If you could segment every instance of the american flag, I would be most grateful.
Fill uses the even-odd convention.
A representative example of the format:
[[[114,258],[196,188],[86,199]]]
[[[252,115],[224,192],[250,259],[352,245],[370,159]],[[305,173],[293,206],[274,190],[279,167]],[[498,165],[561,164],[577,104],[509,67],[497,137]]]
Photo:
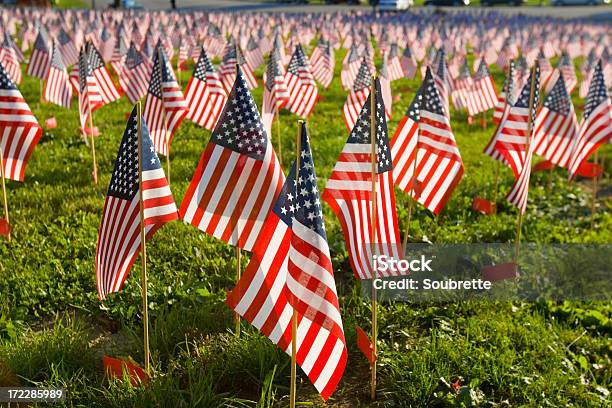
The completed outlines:
[[[228,40],[223,58],[219,69],[219,73],[224,86],[227,92],[231,90],[236,78],[236,67],[239,65],[246,79],[249,89],[253,89],[257,87],[257,82],[253,73],[243,56],[238,46],[232,36]]]
[[[385,108],[386,116],[387,121],[390,120],[392,111],[392,101],[391,81],[387,59],[383,58],[382,64],[379,72],[379,76],[381,87],[381,91],[384,104]]]
[[[30,58],[27,68],[26,74],[32,77],[40,79],[46,79],[47,77],[51,61],[51,51],[49,47],[48,39],[44,29],[39,29]]]
[[[569,171],[570,179],[574,178],[581,164],[600,146],[606,142],[612,141],[612,106],[604,78],[602,61],[600,59],[594,69],[579,131],[578,139],[574,145],[569,166]]]
[[[341,77],[341,81],[343,88],[347,90],[353,88],[354,81],[358,75],[360,69],[362,61],[360,59],[359,53],[355,44],[352,44],[347,54],[344,59],[342,64]],[[368,67],[369,70],[369,64]]]
[[[537,61],[539,66],[540,72],[540,82],[541,86],[545,86],[547,83],[553,71],[553,68],[549,61],[545,55],[541,48],[537,56]]]
[[[498,128],[489,145],[484,152],[492,156],[496,154],[500,155],[513,171],[516,180],[519,178],[526,161],[527,146],[531,137],[530,127],[530,122],[535,116],[538,104],[540,82],[539,81],[539,66],[536,62],[535,68],[534,97],[531,115],[529,111],[531,90],[532,73],[523,88],[516,102],[505,111]]]
[[[442,210],[462,176],[464,170],[462,160],[456,143],[437,88],[429,68],[423,82],[396,131],[391,143],[394,169],[394,179],[397,186],[431,211],[437,214]]]
[[[392,43],[389,52],[386,56],[389,73],[389,77],[391,81],[395,81],[404,77],[404,73],[400,59],[399,52],[399,48],[397,43]]]
[[[180,213],[183,219],[201,230],[232,245],[251,251],[268,215],[280,193],[285,177],[264,127],[242,71],[239,69],[236,81],[209,142],[204,151],[181,206]]]
[[[98,47],[103,62],[110,62],[112,58],[114,50],[115,45],[113,39],[113,38],[109,32],[106,27],[103,27],[99,37],[99,41],[97,43],[97,49]]]
[[[241,279],[227,297],[227,304],[286,352],[291,355],[292,341],[292,312],[297,311],[297,330],[296,334],[297,362],[326,401],[333,393],[344,371],[347,359],[347,352],[329,249],[325,229],[313,161],[305,125],[303,129],[299,170],[296,184],[296,167],[295,162],[272,210],[266,219],[265,226],[256,242],[250,262]]]
[[[187,39],[185,37],[181,36],[179,40],[179,51],[177,67],[177,71],[186,71],[188,68],[187,63],[189,58],[189,54],[190,46]]]
[[[109,294],[120,290],[142,246],[140,228],[143,224],[148,241],[163,224],[178,218],[175,202],[149,135],[146,121],[141,120],[141,135],[139,144],[138,119],[136,106],[130,116],[119,149],[106,198],[97,242],[95,264],[97,289],[100,300],[104,300]]]
[[[480,63],[480,65],[474,77],[474,83],[472,92],[474,103],[476,110],[471,112],[468,105],[468,111],[471,116],[494,108],[498,100],[497,92],[496,92],[493,80],[487,67],[484,57]]]
[[[181,88],[177,82],[167,57],[161,43],[158,42],[153,60],[153,64],[146,102],[143,111],[143,115],[149,126],[153,142],[157,152],[166,156],[168,155],[170,143],[175,132],[187,114],[188,107],[183,95]]]
[[[217,122],[223,108],[227,100],[227,96],[220,78],[210,61],[204,48],[202,47],[200,53],[199,58],[194,69],[192,77],[189,82],[185,91],[185,97],[189,110],[187,114],[188,118],[203,127],[209,130],[213,130]]]
[[[60,50],[54,41],[52,48],[52,56],[44,91],[43,97],[45,101],[53,103],[68,109],[71,107],[72,95],[72,88],[66,66],[63,62]]]
[[[89,63],[94,77],[97,82],[103,102],[106,104],[116,101],[120,97],[120,93],[112,79],[110,74],[105,66],[104,62],[100,54],[92,42],[86,44],[86,51],[88,55]]]
[[[454,88],[453,81],[450,75],[447,64],[444,50],[440,49],[436,54],[434,65],[435,71],[432,75],[438,89],[439,95],[443,105],[443,112],[450,121],[450,114],[449,97]]]
[[[2,151],[5,177],[12,180],[23,181],[27,163],[42,134],[42,130],[24,98],[17,87],[10,78],[2,65],[0,63],[0,127],[3,131],[0,135],[0,144]]]
[[[324,45],[320,46],[320,54],[316,61],[313,58],[312,71],[314,77],[324,88],[328,88],[332,81],[334,72],[335,61],[334,52],[331,44],[327,41]]]
[[[570,160],[573,146],[578,136],[578,123],[572,102],[565,84],[563,73],[557,77],[556,83],[550,92],[544,100],[543,107],[538,113],[535,120],[533,138],[534,148],[534,152],[549,161],[561,167],[567,168]]]
[[[493,123],[499,124],[504,112],[507,107],[512,105],[514,98],[513,98],[515,86],[515,65],[514,61],[510,61],[509,65],[502,89],[498,97],[493,116]]]
[[[367,96],[354,126],[327,183],[322,197],[330,206],[340,221],[348,249],[350,263],[356,277],[360,279],[369,279],[373,278],[372,263],[373,255],[387,255],[396,259],[401,259],[400,244],[393,183],[393,167],[388,138],[386,116],[379,81],[375,80],[376,94]],[[371,127],[371,100],[374,96],[376,135],[375,134],[376,193],[375,202],[372,195],[372,150]],[[374,200],[377,224],[375,242],[372,242],[372,206]]]
[[[568,54],[567,53],[563,53],[558,62],[556,69],[552,73],[545,87],[546,93],[550,93],[553,88],[556,84],[559,78],[562,74],[565,85],[567,87],[567,91],[570,95],[577,85],[577,78],[574,66]]]
[[[310,63],[303,50],[302,46],[298,44],[295,48],[295,51],[291,58],[285,74],[285,82],[289,95],[287,102],[284,107],[288,110],[302,117],[307,117],[311,114],[318,99],[318,89],[312,73]]]
[[[371,73],[369,66],[365,58],[363,58],[358,74],[353,85],[353,90],[349,92],[348,96],[343,108],[343,116],[345,124],[350,133],[356,122],[370,91]]]
[[[128,52],[128,48],[126,45],[126,39],[124,38],[125,32],[124,30],[120,29],[116,35],[115,44],[110,62],[111,65],[115,73],[120,77],[124,60]]]
[[[62,58],[67,67],[76,64],[79,60],[79,52],[76,47],[74,43],[63,28],[61,28],[57,38],[58,39],[60,51],[62,52]]]
[[[145,62],[142,56],[133,43],[131,43],[124,60],[121,64],[118,77],[120,86],[129,99],[130,103],[134,104],[146,95],[148,88],[148,82],[151,75],[152,68]]]
[[[465,58],[459,70],[459,74],[455,80],[455,87],[451,95],[451,99],[456,110],[467,108],[468,112],[472,112],[476,111],[476,107],[472,98],[473,96],[472,90],[474,84],[467,61]],[[472,116],[473,116],[473,113],[468,113]]]
[[[272,50],[268,63],[265,77],[263,102],[262,111],[262,122],[267,133],[271,135],[271,128],[274,117],[287,102],[289,98],[289,94],[286,83],[280,58],[280,54],[278,50]]]
[[[245,53],[245,58],[252,69],[256,69],[261,66],[264,62],[263,54],[261,49],[258,44],[255,40],[251,34],[248,41]]]
[[[98,83],[93,75],[93,71],[89,62],[85,49],[81,48],[79,57],[78,74],[79,78],[78,99],[79,112],[81,128],[84,132],[87,128],[88,122],[93,112],[104,105]]]
[[[412,54],[409,46],[406,46],[400,59],[400,63],[405,77],[409,79],[414,79],[416,73],[417,67],[417,62],[415,58]]]
[[[16,52],[14,47],[9,39],[8,33],[5,33],[3,42],[0,46],[0,62],[3,66],[6,73],[12,81],[16,84],[20,84],[22,79],[22,74],[19,60]]]

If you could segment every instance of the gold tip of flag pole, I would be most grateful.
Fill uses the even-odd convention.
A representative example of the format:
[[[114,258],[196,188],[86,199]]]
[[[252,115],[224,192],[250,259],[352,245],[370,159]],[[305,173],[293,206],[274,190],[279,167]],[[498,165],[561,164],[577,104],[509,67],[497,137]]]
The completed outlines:
[[[297,354],[297,343],[296,339],[297,331],[297,311],[293,308],[292,321],[292,339],[291,348],[292,352],[291,357],[291,369],[290,392],[290,408],[295,408],[296,404],[296,393],[297,360],[296,362]],[[296,141],[296,174],[295,172],[296,188],[299,179],[299,175],[301,151],[302,129],[305,122],[302,120],[298,120],[298,125]]]
[[[148,289],[146,263],[146,235],[144,223],[144,206],[143,199],[142,176],[142,124],[141,120],[142,114],[142,106],[140,100],[137,104],[137,126],[138,148],[138,163],[139,185],[140,228],[141,245],[142,281],[142,286],[141,288],[143,304],[143,328],[144,362],[145,373],[150,374],[150,359],[149,336],[148,298]]]
[[[377,369],[376,361],[377,349],[377,292],[374,283],[376,276],[376,271],[373,256],[375,252],[375,248],[377,221],[376,199],[377,191],[376,183],[377,175],[377,167],[376,152],[377,148],[376,129],[376,93],[375,82],[377,78],[376,71],[372,77],[372,85],[370,95],[370,126],[371,148],[371,220],[372,220],[371,237],[372,271],[372,290],[371,294],[372,298],[371,302],[372,316],[372,350],[371,377],[370,382],[371,390],[371,399],[375,401],[376,397]]]

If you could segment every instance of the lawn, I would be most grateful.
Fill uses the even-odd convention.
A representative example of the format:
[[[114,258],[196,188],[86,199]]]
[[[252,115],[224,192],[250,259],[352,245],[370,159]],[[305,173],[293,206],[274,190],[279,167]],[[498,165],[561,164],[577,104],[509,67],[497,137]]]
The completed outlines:
[[[101,361],[102,355],[129,356],[143,362],[139,261],[134,265],[122,291],[100,304],[95,290],[94,254],[105,195],[130,106],[126,98],[96,111],[93,118],[101,133],[96,142],[99,186],[92,185],[90,151],[80,138],[76,105],[71,111],[39,102],[39,82],[26,76],[20,88],[40,122],[56,116],[59,128],[45,131],[29,163],[24,183],[8,182],[8,197],[13,233],[13,242],[0,239],[0,385],[55,386],[67,388],[66,407],[215,407],[271,407],[288,405],[290,358],[246,323],[240,338],[235,337],[232,312],[224,305],[225,292],[236,282],[234,249],[177,220],[163,227],[147,245],[153,377],[147,389],[104,379]],[[612,403],[608,390],[612,385],[611,303],[531,302],[387,303],[379,309],[380,386],[378,403],[368,402],[368,364],[355,346],[355,324],[369,329],[370,310],[350,269],[339,223],[328,206],[324,210],[349,351],[349,360],[344,378],[328,403],[324,404],[307,378],[299,376],[298,399],[305,406],[347,407],[370,406],[560,406],[597,407]],[[513,182],[510,168],[501,169],[498,215],[487,217],[469,210],[474,195],[492,196],[496,164],[481,152],[494,129],[488,113],[489,127],[467,126],[465,112],[452,113],[452,126],[464,161],[465,175],[439,218],[419,207],[410,227],[412,242],[446,243],[514,242],[517,212],[503,199]],[[568,184],[565,171],[557,168],[551,173],[535,173],[531,181],[529,206],[523,224],[523,241],[541,243],[611,243],[612,225],[609,173],[603,178],[592,229],[590,181]],[[338,79],[343,50],[336,54],[336,75],[308,122],[321,191],[348,136],[340,113],[346,96]],[[172,193],[180,204],[210,133],[185,120],[172,141]],[[393,83],[393,93],[402,99],[394,104],[389,129],[393,133],[421,81],[401,79]],[[285,111],[281,114],[282,160],[286,169],[295,156],[296,117]],[[396,190],[400,231],[406,230],[407,195]],[[607,144],[598,156],[609,168],[612,150]],[[499,71],[493,71],[498,89],[504,79]],[[253,92],[261,107],[262,86]],[[584,100],[573,98],[580,115]],[[182,82],[185,87],[190,73],[182,73]],[[257,73],[261,85],[262,66]]]

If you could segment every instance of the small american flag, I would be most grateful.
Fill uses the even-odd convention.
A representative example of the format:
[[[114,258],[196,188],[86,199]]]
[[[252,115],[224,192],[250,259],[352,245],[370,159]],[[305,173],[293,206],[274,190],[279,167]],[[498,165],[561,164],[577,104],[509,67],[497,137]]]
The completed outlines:
[[[409,107],[392,140],[391,146],[394,163],[394,180],[396,185],[404,191],[412,195],[414,199],[436,214],[442,210],[463,175],[463,163],[441,100],[430,69],[428,69],[424,80],[414,99]]]
[[[414,79],[417,69],[417,62],[411,51],[410,47],[407,45],[403,52],[403,53],[400,59],[400,63],[405,77],[409,79]]]
[[[386,55],[386,57],[389,73],[389,77],[391,81],[395,81],[404,77],[404,74],[400,59],[399,50],[399,46],[395,43],[391,43],[389,51]]]
[[[255,40],[252,34],[249,38],[246,48],[245,54],[245,58],[252,69],[256,69],[263,65],[264,61],[263,54],[261,49],[258,44]]]
[[[299,170],[294,164],[280,194],[266,220],[265,226],[254,247],[254,252],[242,278],[228,295],[227,304],[286,352],[291,355],[292,323],[293,310],[297,311],[297,330],[296,334],[297,362],[326,401],[333,393],[344,371],[347,359],[347,352],[330,254],[324,224],[316,177],[306,127],[302,125],[303,130],[302,137]]]
[[[370,92],[371,72],[367,60],[363,58],[359,71],[354,81],[353,88],[349,93],[343,107],[343,116],[346,127],[350,132],[355,124],[367,98]]]
[[[558,62],[557,66],[551,75],[545,87],[546,93],[550,93],[557,82],[560,76],[562,75],[568,93],[571,94],[577,85],[577,78],[574,66],[568,54],[567,53],[563,53]]]
[[[93,112],[103,106],[104,102],[102,98],[98,84],[93,75],[93,71],[90,65],[85,49],[81,48],[79,57],[78,74],[79,79],[78,98],[79,114],[80,118],[81,128],[84,132],[87,128],[88,122]],[[89,130],[93,132],[93,128]]]
[[[149,84],[148,93],[143,112],[143,116],[148,124],[152,139],[157,152],[166,156],[168,155],[170,143],[175,132],[187,114],[188,108],[181,89],[175,78],[172,68],[163,48],[159,42],[158,42],[153,60],[152,72]]]
[[[26,74],[32,77],[46,80],[51,61],[51,53],[47,36],[44,29],[40,28],[35,41],[27,68]]]
[[[600,146],[606,142],[612,141],[612,105],[605,82],[602,62],[600,59],[595,66],[590,85],[586,103],[583,114],[583,118],[580,124],[579,135],[577,140],[573,148],[569,169],[570,179],[574,178],[581,164]]]
[[[393,165],[387,133],[386,114],[379,81],[375,80],[376,93],[367,96],[353,128],[327,183],[322,197],[330,206],[340,221],[348,248],[350,264],[357,279],[371,279],[373,275],[372,264],[373,255],[386,255],[400,260],[400,242],[393,184]],[[376,133],[376,198],[372,197],[371,101],[374,96]],[[375,203],[377,224],[375,242],[372,242],[372,205],[375,198]]]
[[[107,104],[115,101],[120,98],[120,94],[108,71],[100,54],[92,42],[86,43],[86,51],[88,55],[89,63],[92,70],[92,73],[98,85],[103,102]]]
[[[323,46],[322,44],[320,50],[320,55],[315,61],[313,58],[312,68],[313,76],[324,88],[328,88],[332,81],[334,72],[335,60],[333,49],[330,43],[327,41]]]
[[[0,127],[3,131],[0,135],[0,144],[2,151],[5,177],[12,180],[23,181],[26,165],[32,153],[42,134],[42,130],[24,98],[17,87],[9,77],[0,63]]]
[[[100,300],[104,300],[109,294],[120,290],[142,246],[140,230],[141,222],[144,227],[147,241],[164,224],[178,218],[176,206],[170,189],[153,146],[145,120],[141,120],[141,149],[139,153],[138,115],[136,106],[130,115],[117,156],[106,199],[98,237],[95,260],[96,282]],[[141,204],[144,210],[142,220],[140,208]]]
[[[515,65],[514,61],[510,61],[507,74],[504,80],[503,86],[498,98],[493,116],[493,122],[498,125],[506,109],[513,104],[514,99],[515,79]]]
[[[120,65],[118,78],[120,86],[127,96],[130,102],[134,104],[146,95],[148,88],[148,82],[151,75],[151,68],[144,60],[142,56],[133,43],[131,43],[124,60]]]
[[[280,60],[280,54],[278,50],[272,50],[268,63],[265,77],[264,90],[264,94],[262,110],[262,122],[267,133],[271,135],[271,128],[274,117],[287,102],[289,98],[289,93],[285,81],[285,77]]]
[[[180,208],[181,217],[187,222],[207,233],[232,245],[251,251],[257,237],[264,226],[264,222],[280,192],[285,178],[243,74],[240,68],[238,74],[220,118],[204,151]]]
[[[249,89],[253,89],[257,87],[257,82],[252,71],[246,62],[238,45],[231,36],[228,40],[222,62],[219,68],[221,79],[227,92],[231,90],[236,78],[236,65],[239,65],[247,82]]]
[[[74,43],[62,27],[57,38],[59,43],[59,47],[62,54],[63,60],[67,67],[76,64],[79,60],[79,52],[76,47]]]
[[[563,73],[557,76],[556,83],[545,99],[542,108],[537,114],[534,125],[533,142],[535,147],[534,152],[549,161],[561,167],[567,168],[570,160],[573,146],[578,136],[579,127],[574,108],[565,83]]]
[[[451,95],[451,99],[456,110],[467,108],[468,112],[472,112],[476,111],[476,107],[472,98],[473,96],[472,91],[474,84],[466,58],[465,57],[460,67],[458,76],[455,79],[455,87]],[[472,116],[473,116],[473,113],[468,113]]]
[[[3,66],[6,73],[15,84],[20,84],[22,79],[22,74],[19,60],[16,52],[13,46],[8,33],[5,33],[3,42],[0,46],[0,62]]]
[[[493,80],[491,76],[485,60],[482,58],[479,67],[474,77],[474,81],[472,93],[476,110],[471,112],[468,108],[468,113],[473,116],[477,113],[481,113],[494,108],[498,99]]]
[[[125,58],[128,52],[128,47],[126,46],[125,33],[124,29],[119,29],[116,35],[115,44],[110,62],[111,65],[115,73],[119,76],[121,75],[121,69]]]
[[[67,70],[62,58],[61,53],[55,41],[53,44],[51,62],[46,81],[43,97],[45,101],[53,103],[68,109],[71,107],[72,95],[72,88]]]
[[[353,43],[342,63],[341,77],[341,81],[343,88],[348,90],[353,88],[353,84],[361,68],[361,60],[356,45]],[[369,64],[368,67],[369,70]]]
[[[485,153],[491,156],[500,155],[512,170],[516,179],[518,179],[526,162],[527,146],[531,136],[529,132],[529,123],[535,116],[538,104],[539,92],[539,66],[536,62],[535,69],[535,82],[533,108],[531,114],[529,110],[532,76],[533,72],[529,77],[520,94],[516,102],[505,111],[498,128],[495,134],[489,144],[485,149]]]
[[[194,69],[192,77],[189,82],[185,91],[185,97],[189,110],[186,117],[208,130],[213,130],[218,120],[222,110],[227,100],[227,96],[220,78],[210,61],[206,52],[202,46],[198,61]]]
[[[285,108],[299,116],[306,118],[311,114],[318,99],[318,89],[311,71],[310,63],[303,50],[302,46],[297,44],[288,66],[285,75],[285,82],[289,95]]]

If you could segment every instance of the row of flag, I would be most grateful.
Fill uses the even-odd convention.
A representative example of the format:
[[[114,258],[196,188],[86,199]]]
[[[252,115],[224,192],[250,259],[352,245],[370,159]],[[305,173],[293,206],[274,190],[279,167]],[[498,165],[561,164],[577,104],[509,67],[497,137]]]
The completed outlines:
[[[202,231],[252,254],[248,267],[226,300],[229,306],[287,352],[291,353],[293,312],[297,313],[297,361],[325,400],[337,386],[346,365],[346,344],[322,211],[322,200],[329,204],[341,223],[353,272],[358,279],[374,278],[371,260],[376,253],[401,258],[394,185],[436,214],[442,210],[463,175],[464,167],[451,125],[450,109],[466,109],[470,116],[493,109],[498,125],[484,152],[512,169],[515,179],[507,200],[525,212],[533,152],[568,170],[573,178],[595,149],[612,139],[612,109],[606,81],[610,65],[599,27],[573,22],[580,39],[561,36],[561,41],[550,41],[555,31],[544,19],[521,25],[517,19],[496,29],[495,13],[483,14],[481,25],[462,13],[450,19],[458,25],[443,24],[438,33],[430,28],[438,17],[426,16],[416,31],[400,26],[414,16],[374,18],[356,13],[327,17],[307,15],[306,21],[267,15],[278,23],[275,29],[264,23],[256,35],[245,32],[244,23],[262,21],[263,15],[248,17],[174,13],[62,12],[55,15],[47,11],[17,10],[0,14],[5,27],[3,47],[13,51],[0,53],[0,122],[5,175],[10,179],[23,180],[25,166],[42,131],[18,89],[23,58],[9,36],[17,29],[16,16],[35,15],[40,18],[26,74],[46,80],[44,99],[68,108],[76,89],[83,133],[93,132],[92,112],[126,94],[133,103],[147,96],[141,118],[136,109],[131,113],[119,150],[104,207],[95,259],[97,289],[101,300],[120,289],[142,247],[140,225],[144,225],[146,240],[162,225],[179,217]],[[280,108],[308,118],[319,98],[317,82],[328,87],[334,77],[334,49],[348,48],[339,80],[349,93],[342,114],[350,135],[321,194],[318,190],[308,128],[301,123],[300,153],[286,177],[270,140],[271,124]],[[213,131],[178,210],[157,154],[169,155],[171,138],[185,117]],[[572,54],[582,53],[573,43],[589,44],[598,57],[587,68],[588,88],[582,120],[578,123],[570,96],[578,81],[570,72]],[[419,70],[423,81],[390,141],[387,124],[392,108],[390,81],[415,76]],[[254,71],[266,61],[262,115],[249,91],[258,85]],[[507,69],[504,88],[498,96],[488,67],[493,62]],[[470,76],[463,34],[472,33],[471,47],[479,57],[475,77]],[[196,64],[184,94],[176,78],[185,62],[195,56]],[[379,73],[374,63],[374,39],[383,56]],[[564,53],[554,70],[545,63],[562,48]],[[309,58],[303,48],[316,38],[314,27],[319,27],[317,44]],[[189,37],[186,29],[205,19],[207,24]],[[218,70],[212,65],[209,55],[222,57]],[[518,40],[526,26],[533,30],[533,36]],[[107,62],[119,79],[120,88],[114,83]],[[400,56],[399,36],[408,39]],[[23,44],[31,27],[21,28]],[[176,71],[170,62],[178,48]],[[120,33],[114,45],[112,31]],[[120,46],[128,38],[129,48]],[[283,44],[288,39],[290,54]]]

